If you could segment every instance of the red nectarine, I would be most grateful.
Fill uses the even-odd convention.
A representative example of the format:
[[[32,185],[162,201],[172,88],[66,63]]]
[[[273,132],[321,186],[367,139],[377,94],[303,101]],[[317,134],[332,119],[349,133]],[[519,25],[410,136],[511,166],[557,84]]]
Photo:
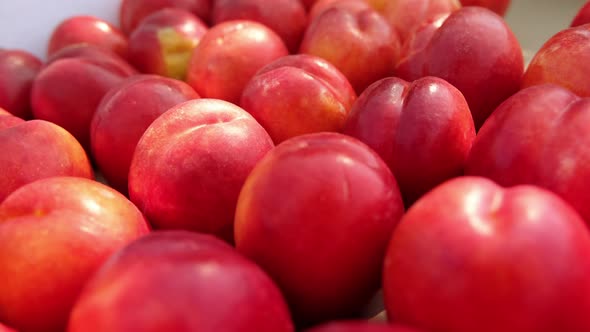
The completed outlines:
[[[590,287],[590,232],[575,210],[553,193],[534,186],[503,188],[486,178],[466,177],[448,181],[427,194],[408,210],[393,234],[385,261],[383,282],[385,302],[388,314],[394,321],[430,331],[451,332],[521,332],[590,331]]]
[[[40,179],[57,176],[75,176],[93,179],[93,171],[85,151],[72,135],[62,128],[50,122],[39,120],[32,120],[27,122],[17,123],[0,130],[0,181],[0,203],[11,193],[26,184]]]
[[[287,306],[278,288],[260,268],[239,254],[230,246],[212,236],[189,232],[173,231],[161,231],[145,236],[130,244],[110,258],[89,282],[73,310],[68,332],[127,332],[132,331],[157,332],[294,332],[293,326]]]
[[[155,119],[174,106],[186,101],[199,97],[193,89],[184,82],[153,75],[141,75],[130,78],[120,85],[107,93],[95,113],[91,125],[91,143],[92,153],[103,175],[111,186],[123,193],[127,193],[128,187],[128,175],[131,162],[136,146],[144,132]]]
[[[97,17],[84,15],[82,16],[74,16],[66,19],[57,26],[50,37],[47,54],[50,55],[69,45],[82,44],[91,44],[111,51],[117,54],[123,58],[127,58],[128,44],[126,36],[117,28],[111,24]]]
[[[168,8],[153,13],[143,19],[129,37],[129,58],[131,63],[142,72],[160,75],[182,80],[186,79],[187,68],[193,51],[208,28],[199,18],[187,11],[179,9]]]
[[[240,190],[246,178],[256,164],[273,146],[272,141],[264,129],[247,112],[231,103],[215,99],[198,99],[179,104],[156,119],[148,128],[137,145],[130,168],[129,179],[129,193],[132,200],[157,228],[172,229],[184,229],[214,234],[230,242],[233,237],[234,212]]]
[[[92,180],[69,177],[54,177],[33,182],[18,189],[0,204],[0,291],[0,320],[22,331],[65,331],[70,311],[84,285],[98,267],[114,252],[139,236],[147,233],[149,229],[142,215],[132,203],[111,188]]]
[[[41,68],[42,64],[38,58],[28,52],[21,50],[0,50],[0,107],[19,117],[26,119],[32,118],[30,100],[33,81]]]
[[[349,111],[356,97],[355,92],[345,76],[335,67],[327,61],[315,56],[301,54],[283,57],[262,68],[247,84],[241,98],[240,105],[253,116],[268,132],[276,144],[288,138],[303,134],[324,131],[341,131]]]
[[[404,210],[403,204],[395,179],[387,166],[376,153],[363,143],[351,137],[335,133],[317,133],[300,136],[284,141],[259,162],[248,177],[239,197],[235,221],[235,239],[237,249],[252,259],[266,270],[282,289],[298,323],[304,325],[357,314],[378,289],[385,250],[392,232]]]
[[[288,55],[288,51],[282,40],[276,33],[260,23],[244,20],[222,22],[209,30],[202,38],[200,42],[194,50],[189,65],[187,77],[188,84],[192,86],[201,97],[222,99],[238,105],[244,87],[259,69],[279,58]]]

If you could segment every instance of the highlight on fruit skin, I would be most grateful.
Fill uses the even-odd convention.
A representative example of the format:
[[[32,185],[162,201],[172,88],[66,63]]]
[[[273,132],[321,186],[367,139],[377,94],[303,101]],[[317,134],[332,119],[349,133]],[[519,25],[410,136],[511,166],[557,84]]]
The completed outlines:
[[[388,167],[374,151],[357,139],[342,134],[322,132],[303,135],[286,140],[273,149],[254,167],[240,193],[236,210],[234,231],[236,248],[265,269],[279,285],[289,303],[296,323],[302,327],[328,320],[353,316],[360,312],[378,290],[384,252],[393,230],[405,210],[396,181]]]
[[[193,87],[201,97],[221,99],[238,105],[244,88],[250,79],[264,66],[280,58],[289,54],[289,52],[280,36],[272,30],[261,23],[245,20],[234,20],[221,23],[211,28],[202,38],[194,50],[189,64],[186,82]]]
[[[587,1],[580,9],[574,18],[570,25],[570,27],[574,27],[589,23],[590,23],[590,1]]]
[[[233,242],[234,213],[240,191],[248,175],[261,158],[274,147],[272,140],[263,127],[247,112],[234,104],[222,100],[202,98],[180,103],[159,116],[147,129],[137,144],[129,171],[129,194],[131,199],[157,229],[181,229],[213,234],[222,238],[229,242]]]
[[[0,320],[20,331],[65,331],[71,309],[87,281],[109,256],[133,240],[149,232],[150,228],[140,211],[125,197],[113,189],[93,180],[77,177],[59,176],[43,179],[24,185],[8,196],[0,205],[0,300]]]
[[[400,37],[390,26],[384,17],[369,7],[340,7],[336,5],[311,19],[300,46],[299,53],[317,56],[325,59],[330,62],[347,77],[350,83],[358,94],[376,80],[394,75],[395,64],[398,60],[401,43]]]
[[[522,79],[522,89],[535,85],[548,84],[554,84],[559,85],[569,90],[582,97],[590,97],[590,83],[586,78],[590,72],[590,24],[586,24],[565,29],[558,32],[546,41],[533,57]]]
[[[255,21],[263,24],[270,28],[278,34],[292,54],[297,53],[302,37],[307,25],[307,14],[305,8],[300,0],[276,0],[272,1],[272,5],[266,0],[216,0],[212,1],[211,22],[213,26],[225,21],[236,20],[246,20]]]
[[[144,18],[157,11],[170,8],[185,10],[200,18],[205,24],[209,22],[212,0],[121,0],[119,10],[119,24],[125,35],[129,36],[136,28]]]
[[[41,57],[0,44],[0,332],[429,332],[590,332],[590,82],[590,1],[579,1],[579,13],[563,21],[572,27],[556,32],[533,57],[520,44],[515,32],[527,42],[517,15],[522,3],[500,0],[124,0],[94,1],[106,11],[93,13],[88,3],[77,3],[87,12],[65,13],[66,0],[56,1],[51,12],[20,11],[5,22],[31,28],[44,24],[54,14],[62,15],[39,42],[27,34],[12,36],[41,49]],[[566,14],[566,2],[556,3],[550,19]],[[530,16],[542,10],[540,1],[529,0]],[[361,319],[380,311],[379,318]],[[105,19],[118,13],[118,22]]]
[[[131,162],[138,142],[151,123],[171,108],[183,102],[199,98],[198,94],[184,82],[156,75],[136,75],[127,79],[118,86],[112,89],[104,96],[93,117],[90,130],[92,155],[98,169],[109,185],[124,194],[128,194],[128,178]]]
[[[276,144],[293,137],[316,132],[338,132],[342,130],[348,114],[356,98],[356,93],[346,77],[334,66],[329,62],[319,57],[305,54],[284,56],[272,62],[259,70],[245,86],[240,101],[240,106],[250,113],[267,131]]]
[[[16,49],[0,49],[0,107],[14,115],[27,120],[32,118],[31,107],[31,91],[34,79],[41,69],[42,63],[40,59],[34,55],[24,50]]]
[[[155,12],[144,18],[133,32],[129,35],[129,60],[140,72],[159,75],[180,80],[185,80],[187,73],[188,65],[194,49],[208,29],[205,23],[197,17],[186,10],[167,8]]]
[[[71,134],[61,127],[51,122],[40,120],[25,121],[13,116],[0,116],[0,126],[4,126],[0,131],[0,148],[2,152],[0,156],[0,202],[4,201],[11,194],[23,186],[39,180],[59,176],[71,176],[89,179],[94,179],[94,173],[89,159],[82,146]]]
[[[362,141],[375,150],[391,169],[399,185],[405,203],[408,207],[427,192],[447,180],[463,174],[465,164],[476,136],[473,118],[466,100],[460,91],[445,80],[435,77],[423,77],[411,83],[395,77],[390,77],[375,82],[364,91],[356,101],[346,121],[343,132]]]
[[[524,70],[524,61],[522,48],[515,34],[503,18],[487,9],[480,7],[464,7],[450,14],[439,27],[434,26],[424,30],[420,29],[416,31],[417,35],[423,33],[427,36],[415,36],[419,41],[416,49],[402,57],[396,68],[396,76],[411,82],[425,76],[434,76],[444,79],[461,91],[468,103],[475,123],[476,129],[480,128],[496,107],[520,89]]]
[[[486,332],[587,331],[590,327],[590,319],[587,314],[590,307],[590,234],[584,221],[569,204],[555,194],[545,189],[530,185],[503,187],[484,177],[460,177],[446,182],[431,191],[414,204],[403,217],[392,236],[384,263],[383,285],[385,305],[388,314],[395,322],[421,328],[427,331]],[[522,303],[535,303],[524,307]]]
[[[61,49],[70,45],[83,44],[88,44],[109,50],[126,59],[128,54],[128,44],[127,37],[116,27],[112,24],[100,18],[89,15],[79,15],[67,18],[60,23],[53,31],[48,43],[47,55],[50,56]]]
[[[261,268],[238,253],[229,245],[214,236],[185,231],[157,231],[138,239],[114,254],[89,281],[73,309],[68,327],[69,332],[117,332],[138,331],[215,332],[219,331],[262,332],[295,332],[287,305],[280,291],[271,279]]]

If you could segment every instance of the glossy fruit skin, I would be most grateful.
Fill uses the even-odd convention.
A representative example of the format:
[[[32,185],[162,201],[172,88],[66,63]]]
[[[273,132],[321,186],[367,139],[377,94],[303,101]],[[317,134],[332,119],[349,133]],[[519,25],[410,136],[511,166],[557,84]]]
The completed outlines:
[[[258,332],[293,332],[294,328],[285,302],[278,288],[260,268],[239,254],[229,245],[210,235],[184,231],[159,231],[143,237],[125,247],[110,258],[89,282],[73,310],[68,332],[120,332],[135,331],[154,332],[165,331],[188,332],[197,331],[206,332],[229,331]]]
[[[260,265],[272,276],[284,293],[297,323],[302,326],[357,313],[369,300],[378,288],[384,251],[392,231],[404,210],[395,179],[378,155],[356,139],[338,133],[317,133],[295,137],[280,144],[259,162],[249,176],[240,194],[235,221],[235,239],[237,249]]]
[[[485,8],[477,7],[464,7],[452,13],[435,32],[426,31],[431,37],[428,42],[421,41],[422,48],[406,55],[397,65],[396,74],[405,80],[412,81],[424,76],[435,76],[446,80],[462,92],[468,103],[478,130],[498,105],[520,89],[524,67],[521,45],[502,17]]]
[[[431,189],[449,179],[463,174],[463,169],[475,137],[475,129],[468,105],[461,92],[444,80],[434,77],[425,77],[410,83],[398,78],[393,77],[378,81],[366,89],[356,101],[347,120],[343,133],[356,137],[374,149],[389,166],[396,178],[407,206]]]
[[[94,63],[117,73],[123,76],[132,76],[138,74],[137,70],[133,67],[124,59],[115,53],[106,49],[94,45],[84,44],[74,44],[63,48],[49,56],[47,60],[43,65],[43,69],[49,66],[54,62],[61,59],[80,59]]]
[[[186,10],[201,18],[204,22],[208,22],[213,0],[122,0],[119,12],[119,19],[121,28],[125,35],[130,35],[144,18],[157,11],[167,8],[173,8]]]
[[[142,215],[132,203],[114,190],[93,180],[71,177],[53,177],[33,182],[18,189],[0,204],[0,276],[3,281],[0,287],[0,320],[22,331],[64,331],[73,305],[86,282],[110,255],[134,239],[149,232],[149,227]]]
[[[14,126],[22,123],[26,121],[21,118],[20,118],[1,108],[0,109],[0,130]]]
[[[590,25],[582,25],[560,31],[548,40],[535,55],[531,61],[523,78],[522,84],[522,88],[526,88],[534,85],[545,84],[556,84],[568,89],[582,97],[590,97],[590,82],[586,79],[590,73],[590,34]]]
[[[125,78],[129,77],[132,73],[124,71],[118,66],[100,59],[71,57],[57,60],[44,67],[34,81],[31,99],[34,117],[55,123],[67,130],[79,141],[86,150],[90,151],[90,125],[95,112],[105,94],[112,88],[123,82]]]
[[[252,20],[263,24],[269,27],[280,36],[291,53],[296,53],[307,25],[307,16],[305,8],[300,0],[274,0],[271,7],[266,0],[214,0],[211,17],[213,25],[230,20]]]
[[[258,71],[245,87],[240,100],[240,106],[250,113],[269,133],[273,140],[277,144],[289,138],[308,133],[327,131],[340,131],[343,127],[349,112],[356,98],[356,94],[346,77],[334,66],[322,58],[304,54],[297,54],[283,57],[269,64]]]
[[[221,100],[203,98],[182,103],[172,108],[155,120],[145,132],[138,143],[131,163],[129,175],[129,196],[157,229],[181,229],[213,234],[231,242],[233,238],[234,213],[240,191],[248,175],[261,158],[275,146],[269,135],[247,112],[235,105]]]
[[[8,326],[1,324],[0,325],[0,332],[17,332],[17,331],[13,329],[8,327]]]
[[[453,12],[461,8],[460,0],[364,0],[370,4],[381,14],[385,17],[387,21],[398,34],[403,42],[407,40],[413,33],[417,29],[421,26],[441,16],[447,16]]]
[[[488,331],[524,332],[533,331],[588,331],[590,320],[586,314],[590,306],[590,234],[581,217],[565,202],[553,193],[534,186],[501,187],[486,178],[464,177],[446,182],[429,193],[410,208],[393,234],[385,260],[383,281],[385,302],[388,315],[397,322],[431,331],[449,332]]]
[[[208,29],[207,25],[196,16],[185,10],[180,9],[166,8],[146,16],[129,36],[129,60],[141,73],[155,74],[180,80],[185,80],[189,60],[194,49]]]
[[[315,2],[309,11],[309,15],[308,20],[310,22],[315,19],[326,11],[333,8],[341,9],[348,12],[355,13],[367,10],[371,10],[372,8],[368,1],[346,0],[320,0]]]
[[[272,30],[260,23],[246,20],[234,20],[221,23],[211,28],[203,37],[193,52],[188,68],[187,83],[192,86],[199,95],[204,98],[216,98],[238,104],[244,88],[250,79],[264,66],[280,58],[289,54],[288,50],[280,37]]]
[[[579,97],[567,89],[554,85],[540,85],[521,90],[498,108],[482,128],[475,141],[466,165],[466,174],[487,177],[505,186],[511,186],[519,184],[533,184],[553,191],[575,208],[586,221],[590,221],[590,208],[587,203],[590,196],[590,191],[585,184],[590,178],[590,166],[587,161],[590,157],[589,143],[590,99]]]
[[[93,16],[75,16],[62,21],[55,29],[50,37],[47,54],[49,56],[63,48],[71,45],[82,44],[89,44],[112,51],[123,58],[127,58],[128,44],[126,36],[117,28],[108,22]]]
[[[25,185],[38,180],[58,176],[70,176],[90,179],[94,178],[93,170],[85,151],[76,139],[64,129],[52,123],[43,120],[19,121],[0,119],[0,123],[4,123],[6,127],[0,130],[0,148],[3,152],[0,156],[0,203],[16,190]],[[9,125],[5,124],[10,121]]]
[[[590,1],[587,1],[580,9],[574,18],[570,26],[574,27],[588,23],[590,23]]]
[[[304,35],[299,52],[316,56],[323,58],[330,62],[344,74],[358,94],[375,81],[390,76],[394,74],[395,64],[399,59],[400,41],[399,37],[380,14],[370,8],[348,8],[335,6],[326,10],[316,17],[312,18]]]
[[[34,80],[42,66],[41,60],[28,52],[21,50],[0,50],[0,107],[21,118],[28,119],[32,117],[31,111],[30,98],[32,86]]]
[[[183,102],[199,98],[195,91],[184,82],[154,75],[138,75],[128,79],[120,85],[112,89],[104,96],[95,113],[91,125],[91,151],[98,167],[110,186],[125,194],[128,190],[128,178],[129,170],[135,149],[142,135],[152,122],[171,108]]]

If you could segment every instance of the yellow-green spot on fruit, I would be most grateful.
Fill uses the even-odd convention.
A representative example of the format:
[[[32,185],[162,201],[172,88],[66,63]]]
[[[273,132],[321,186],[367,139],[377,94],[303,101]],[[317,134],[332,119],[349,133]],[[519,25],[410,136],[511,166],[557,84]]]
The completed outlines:
[[[166,70],[166,76],[180,80],[184,80],[186,76],[188,64],[193,51],[197,44],[195,41],[185,37],[177,32],[172,28],[165,28],[158,31],[158,38],[161,46],[162,54]]]
[[[44,210],[40,208],[36,208],[33,212],[34,216],[38,217],[42,217],[46,214]]]

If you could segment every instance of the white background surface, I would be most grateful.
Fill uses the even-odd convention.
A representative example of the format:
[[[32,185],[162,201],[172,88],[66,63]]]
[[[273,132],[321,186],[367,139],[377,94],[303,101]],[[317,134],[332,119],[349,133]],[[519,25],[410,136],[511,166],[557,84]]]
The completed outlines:
[[[0,0],[0,48],[20,48],[28,50],[44,58],[48,39],[54,27],[61,21],[70,16],[82,14],[90,14],[104,19],[118,26],[117,12],[121,0]],[[567,27],[578,10],[584,4],[585,0],[514,0],[506,18],[523,45],[524,49],[530,52],[537,50],[547,39],[558,31]]]
[[[121,0],[0,0],[0,48],[17,48],[29,50],[44,59],[49,37],[54,27],[65,18],[76,15],[86,14],[96,16],[118,25],[118,8]]]

